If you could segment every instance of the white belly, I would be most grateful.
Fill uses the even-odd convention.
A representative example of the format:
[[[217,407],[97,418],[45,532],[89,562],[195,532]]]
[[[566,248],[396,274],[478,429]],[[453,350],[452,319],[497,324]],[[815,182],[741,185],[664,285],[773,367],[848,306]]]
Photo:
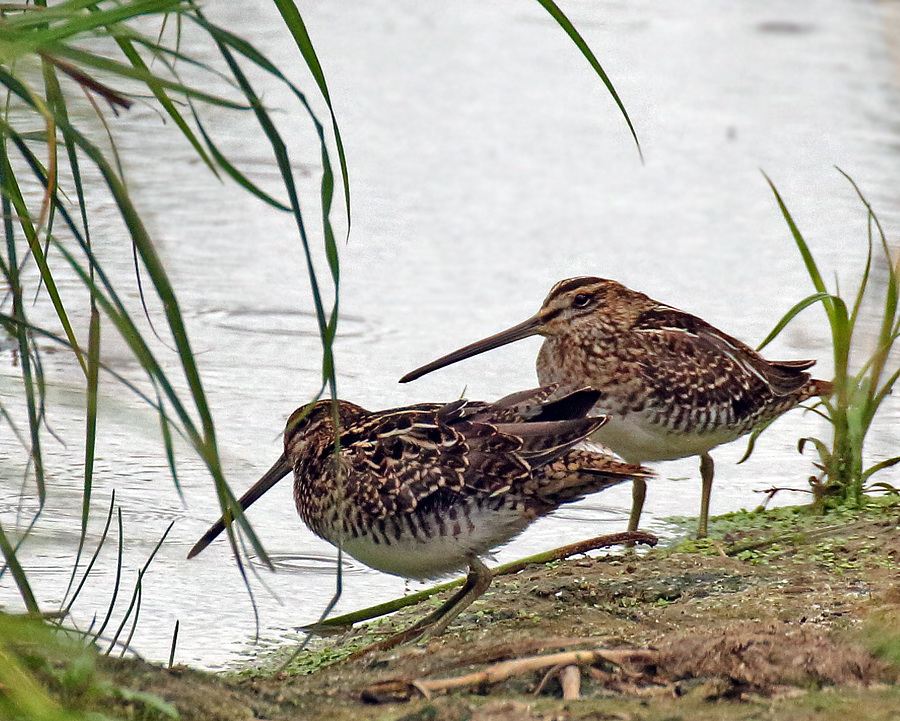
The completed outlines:
[[[407,533],[402,534],[399,540],[389,533],[389,544],[382,539],[376,544],[372,534],[345,539],[341,544],[344,551],[367,566],[387,573],[417,580],[432,579],[466,568],[471,558],[487,554],[490,550],[508,541],[522,531],[532,519],[523,515],[521,509],[502,508],[498,510],[482,509],[470,512],[471,527],[465,522],[459,524],[460,533],[454,533],[453,524],[445,524],[446,534],[440,536],[434,523],[430,525],[436,532],[426,537],[420,535],[418,539]],[[336,539],[327,539],[335,543]]]
[[[699,434],[687,432],[680,433],[649,424],[639,415],[633,414],[611,416],[609,421],[592,434],[591,439],[605,446],[629,463],[639,463],[677,459],[702,454],[719,445],[733,440],[740,436],[729,430]]]

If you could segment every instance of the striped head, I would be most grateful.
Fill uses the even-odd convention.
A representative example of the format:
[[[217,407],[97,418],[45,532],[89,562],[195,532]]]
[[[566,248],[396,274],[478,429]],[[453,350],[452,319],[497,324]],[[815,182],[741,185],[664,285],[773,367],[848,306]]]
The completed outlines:
[[[335,442],[335,418],[337,418],[341,431],[351,426],[360,416],[369,413],[364,408],[343,400],[338,400],[336,410],[331,400],[321,400],[301,407],[292,413],[287,422],[284,433],[284,441],[285,453],[294,467],[300,459],[319,455],[324,449]]]
[[[643,312],[658,304],[644,294],[634,291],[615,281],[594,277],[577,277],[558,282],[551,290],[533,320],[538,320],[536,333],[547,338],[576,334],[586,336],[609,335],[629,329],[634,322]]]

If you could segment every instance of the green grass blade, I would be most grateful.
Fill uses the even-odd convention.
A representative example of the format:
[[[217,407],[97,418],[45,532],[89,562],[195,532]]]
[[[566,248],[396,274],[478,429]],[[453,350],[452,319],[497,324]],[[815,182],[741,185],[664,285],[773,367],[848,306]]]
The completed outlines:
[[[195,116],[195,120],[213,159],[217,166],[223,169],[228,176],[247,191],[269,205],[282,211],[291,212],[291,208],[264,191],[237,168],[224,156]]]
[[[896,323],[900,322],[897,310],[900,303],[900,279],[898,279],[898,271],[891,253],[884,230],[872,206],[854,180],[841,169],[836,169],[846,178],[867,210],[869,220],[878,230],[888,276],[883,303],[882,320],[879,335],[879,345],[872,357],[872,368],[871,372],[873,389],[878,385],[884,368],[896,337],[894,330]],[[863,284],[868,279],[864,276]]]
[[[875,464],[865,471],[862,477],[864,482],[868,480],[873,474],[881,470],[891,467],[900,463],[900,456],[889,458]]]
[[[873,258],[873,250],[872,223],[870,218],[868,225],[868,232],[867,241],[868,243],[866,261],[861,279],[860,280],[850,316],[850,323],[851,327],[856,327],[859,314],[866,291],[868,287]]]
[[[155,76],[150,70],[135,48],[131,40],[123,37],[117,37],[116,41],[123,53],[134,68],[144,73],[149,77],[154,79],[147,83],[148,87],[154,95],[163,109],[174,122],[184,136],[189,142],[208,168],[216,175],[216,167],[198,138],[170,98],[162,84],[156,81]]]
[[[36,616],[40,615],[40,609],[26,574],[18,559],[17,555],[13,548],[0,522],[0,551],[3,555],[7,566],[10,570],[14,580],[28,612]]]
[[[112,592],[104,619],[99,629],[95,632],[93,637],[95,642],[99,641],[112,618],[121,583],[123,564],[124,537],[121,508],[117,508],[117,515],[118,540],[117,549],[117,556],[116,575]]]
[[[835,299],[830,293],[815,293],[800,301],[793,306],[790,310],[785,313],[772,330],[758,346],[756,350],[760,351],[779,335],[782,330],[801,312],[811,305],[829,299]]]
[[[84,473],[84,486],[82,516],[82,539],[86,532],[89,515],[96,445],[98,405],[100,354],[100,315],[95,307],[91,313],[89,331],[87,388]]]
[[[170,12],[186,0],[132,0],[126,3],[116,4],[110,10],[98,10],[94,13],[84,13],[79,11],[93,8],[100,4],[97,0],[67,0],[52,6],[46,6],[41,12],[12,14],[5,16],[0,38],[7,43],[15,44],[17,38],[22,36],[31,38],[30,42],[38,46],[61,40],[133,19],[142,15]]]
[[[212,418],[175,293],[154,244],[129,196],[126,188],[100,151],[74,128],[69,126],[73,140],[98,168],[115,200],[158,296],[162,302],[166,318],[176,346],[181,364],[204,430],[202,440],[196,447],[203,452],[205,460],[214,472],[220,472]]]
[[[108,648],[104,654],[108,656],[117,643],[120,636],[128,620],[133,612],[139,613],[139,602],[141,591],[141,586],[143,578],[153,561],[155,557],[175,523],[173,520],[168,526],[152,550],[143,567],[139,570],[137,579],[130,603],[114,636]],[[128,646],[126,642],[125,646],[126,650]]]
[[[87,66],[119,76],[136,80],[148,86],[155,84],[162,88],[174,91],[186,97],[195,98],[211,105],[238,110],[246,110],[247,106],[242,103],[229,100],[223,97],[209,94],[178,82],[167,80],[149,71],[145,72],[130,65],[71,47],[58,45],[51,45],[41,55],[52,62],[61,57],[78,64]]]
[[[636,131],[624,105],[610,79],[589,47],[575,27],[553,0],[536,0],[561,27],[584,56],[604,84],[614,100],[625,120],[638,149],[639,155],[643,162],[643,155]]]
[[[92,492],[96,442],[99,377],[100,317],[95,307],[91,313],[89,331],[88,366],[85,441],[83,496],[81,519],[81,532],[68,586],[64,595],[64,600],[68,595],[79,567],[87,532]]]
[[[326,316],[318,279],[313,262],[312,253],[305,227],[287,147],[272,120],[225,42],[217,39],[220,51],[244,94],[249,99],[260,126],[270,142],[283,182],[287,191],[298,232],[304,252],[320,337],[323,343],[323,374],[331,376],[329,380],[333,381],[333,363],[329,329],[330,321]]]
[[[341,171],[346,211],[347,230],[349,235],[351,220],[351,207],[349,174],[345,151],[336,117],[324,73],[303,20],[293,0],[273,0],[280,13],[286,26],[291,33],[325,101],[330,114]]]
[[[20,189],[8,157],[3,154],[3,180],[2,185],[4,196],[8,198],[15,209],[16,214],[40,273],[41,280],[46,287],[57,315],[73,347],[76,358],[86,376],[88,371],[84,355],[78,342],[48,262],[42,249],[26,203]],[[0,121],[0,128],[6,132],[28,163],[33,173],[43,180],[45,187],[50,187],[49,179],[32,153],[28,151],[23,140],[8,126]]]
[[[85,271],[70,252],[63,246],[57,243],[57,247],[91,292],[94,299],[102,304],[107,315],[112,319],[123,338],[128,341],[134,354],[151,375],[160,380],[169,398],[189,432],[193,445],[202,453],[205,447],[204,440],[196,430],[187,411],[179,401],[173,387],[168,381],[121,302],[114,292],[112,284],[97,264],[89,247],[64,209],[60,206],[63,217],[89,261],[91,272]],[[111,299],[106,301],[99,286],[95,284],[91,275],[95,269]],[[46,177],[38,175],[42,182],[47,183]],[[177,308],[169,311],[175,313]],[[28,327],[23,322],[22,327]]]
[[[737,462],[738,465],[743,463],[750,458],[755,448],[756,441],[762,434],[776,419],[774,418],[766,422],[760,424],[753,428],[753,429],[749,436],[747,446],[745,451],[741,458]]]
[[[137,627],[142,601],[142,577],[139,577],[136,583],[135,591],[136,593],[136,600],[134,610],[134,617],[131,624],[131,628],[128,636],[121,647],[120,658],[124,658],[126,652],[130,649],[132,640]]]
[[[72,607],[76,601],[92,571],[96,561],[106,541],[113,517],[115,505],[115,489],[111,494],[111,498],[106,521],[99,541],[90,560],[87,565],[80,581],[67,604],[65,599],[69,597],[69,589],[67,589],[61,608],[61,614],[63,617],[68,616]],[[73,579],[77,569],[77,565],[73,567]]]
[[[898,367],[886,380],[873,396],[870,410],[871,416],[874,416],[883,401],[887,395],[891,394],[893,387],[900,378],[900,367]]]
[[[156,392],[156,405],[161,411],[158,415],[160,423],[161,436],[163,441],[164,449],[168,466],[173,482],[180,499],[184,502],[184,494],[179,479],[175,457],[175,452],[171,428],[173,424],[163,409],[163,401],[159,393],[159,389],[154,385],[154,389]]]
[[[45,503],[46,493],[41,445],[38,403],[36,396],[36,380],[32,365],[32,358],[29,338],[25,325],[27,318],[24,308],[23,292],[20,281],[15,232],[13,222],[12,204],[8,195],[4,192],[0,200],[3,216],[3,225],[7,251],[8,265],[4,264],[4,272],[12,297],[12,316],[16,320],[15,331],[20,356],[21,374],[25,389],[30,441],[31,445],[30,452],[31,460],[34,466],[35,481],[41,506]],[[0,169],[8,166],[5,142],[0,141]],[[11,181],[8,178],[1,178],[0,183],[4,189]]]
[[[774,194],[778,205],[800,252],[805,266],[816,290],[820,293],[828,292],[812,253],[787,208],[779,192],[767,174],[763,172],[763,176]]]

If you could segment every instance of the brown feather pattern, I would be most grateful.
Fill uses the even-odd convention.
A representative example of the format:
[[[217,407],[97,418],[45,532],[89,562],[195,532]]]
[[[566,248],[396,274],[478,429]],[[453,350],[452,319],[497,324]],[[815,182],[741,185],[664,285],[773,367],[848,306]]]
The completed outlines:
[[[558,505],[648,472],[639,466],[624,464],[602,453],[572,450],[572,446],[593,432],[606,419],[583,417],[596,399],[596,393],[577,392],[549,404],[544,401],[557,389],[550,387],[516,394],[493,404],[470,401],[424,404],[372,413],[340,400],[340,474],[336,474],[331,401],[320,401],[300,423],[289,423],[285,438],[286,454],[293,460],[295,501],[301,517],[319,535],[335,543],[343,531],[365,533],[365,526],[379,527],[377,522],[405,514],[445,512],[462,500],[484,502],[502,496],[505,503],[515,500],[531,518],[553,511]],[[542,418],[565,415],[559,407],[568,405],[571,417],[553,421]]]

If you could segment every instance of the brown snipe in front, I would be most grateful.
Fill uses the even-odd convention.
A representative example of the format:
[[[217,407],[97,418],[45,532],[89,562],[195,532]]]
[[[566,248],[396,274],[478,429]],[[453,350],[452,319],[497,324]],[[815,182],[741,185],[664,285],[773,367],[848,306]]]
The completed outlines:
[[[607,422],[605,417],[586,417],[601,395],[595,390],[580,390],[559,395],[556,385],[515,393],[494,403],[461,400],[449,403],[425,403],[373,413],[347,401],[337,401],[339,451],[336,457],[332,401],[321,401],[293,413],[284,435],[284,453],[266,474],[238,501],[245,510],[285,475],[293,471],[295,504],[302,519],[316,534],[368,566],[392,574],[415,579],[430,579],[468,567],[467,583],[446,604],[400,635],[407,640],[426,632],[439,633],[490,585],[491,573],[479,558],[517,535],[534,520],[565,504],[628,480],[650,476],[645,468],[624,463],[606,454],[572,448]],[[225,520],[220,518],[194,546],[187,557],[194,557],[225,529]]]

